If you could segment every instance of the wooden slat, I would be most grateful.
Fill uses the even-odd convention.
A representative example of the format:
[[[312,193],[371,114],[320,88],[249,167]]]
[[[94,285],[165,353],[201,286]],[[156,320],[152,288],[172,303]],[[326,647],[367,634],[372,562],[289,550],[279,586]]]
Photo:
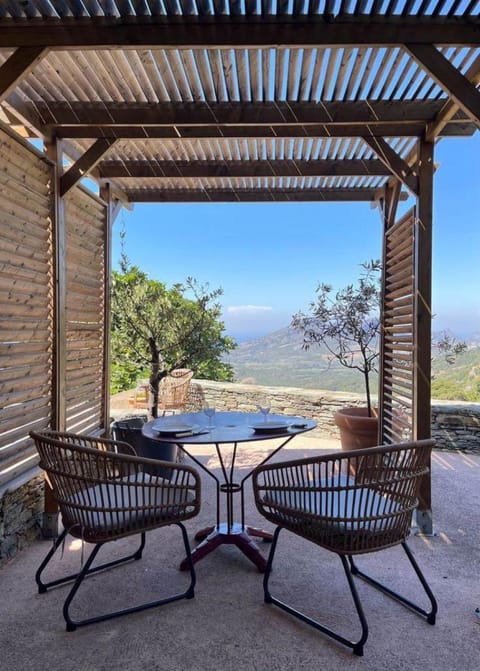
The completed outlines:
[[[38,454],[35,448],[31,448],[31,450],[22,453],[18,453],[14,460],[7,464],[3,464],[0,460],[0,487],[29,471],[38,464],[39,459]]]
[[[28,422],[26,421],[25,408],[22,412],[18,409],[7,408],[5,412],[2,411],[2,418],[0,426],[2,434],[2,444],[8,444],[8,440],[12,435],[14,440],[18,440],[19,436],[26,436],[26,430],[25,423],[29,426],[34,425],[39,427],[47,425],[50,419],[51,408],[50,404],[40,400],[36,400],[28,403]]]

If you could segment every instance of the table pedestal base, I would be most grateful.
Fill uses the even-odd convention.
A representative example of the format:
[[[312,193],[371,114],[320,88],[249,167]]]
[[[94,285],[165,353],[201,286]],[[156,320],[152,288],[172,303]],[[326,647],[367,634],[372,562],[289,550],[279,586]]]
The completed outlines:
[[[271,534],[265,531],[251,527],[244,527],[236,522],[229,530],[227,524],[223,523],[216,527],[211,527],[201,530],[196,534],[195,538],[202,541],[197,547],[192,550],[191,556],[194,564],[210,553],[217,547],[223,544],[232,544],[237,546],[255,565],[261,574],[265,571],[267,562],[261,553],[259,547],[251,537],[253,535],[263,538],[268,541],[271,540]],[[189,568],[186,558],[180,565],[180,570],[188,570]]]

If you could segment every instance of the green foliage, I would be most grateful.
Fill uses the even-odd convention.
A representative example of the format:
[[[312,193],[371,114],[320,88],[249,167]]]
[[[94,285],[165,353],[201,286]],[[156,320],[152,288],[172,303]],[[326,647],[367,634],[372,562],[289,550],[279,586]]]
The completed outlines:
[[[377,259],[360,265],[364,269],[356,285],[351,284],[332,295],[332,286],[322,283],[318,286],[316,300],[310,304],[310,314],[299,312],[293,316],[291,326],[303,332],[303,346],[306,350],[313,344],[325,347],[330,361],[337,361],[341,366],[359,371],[363,375],[368,411],[372,415],[370,374],[375,371],[379,355],[378,346],[378,338],[380,329],[379,316],[381,263]]]
[[[174,369],[187,367],[193,370],[195,375],[210,379],[231,380],[234,375],[231,366],[220,359],[236,346],[234,341],[224,334],[224,324],[219,319],[222,310],[216,300],[222,293],[220,289],[210,292],[189,277],[184,284],[177,284],[169,288],[163,283],[149,278],[147,274],[129,263],[128,259],[122,254],[120,272],[114,271],[112,275],[112,386],[117,390],[131,387],[134,381],[148,369],[152,388],[158,392],[158,381]]]
[[[470,347],[465,350],[465,343],[458,343],[462,348],[461,356],[452,360],[450,356],[446,357],[444,352],[441,348],[438,355],[432,360],[432,397],[436,399],[455,400],[462,400],[470,402],[480,402],[480,347]]]

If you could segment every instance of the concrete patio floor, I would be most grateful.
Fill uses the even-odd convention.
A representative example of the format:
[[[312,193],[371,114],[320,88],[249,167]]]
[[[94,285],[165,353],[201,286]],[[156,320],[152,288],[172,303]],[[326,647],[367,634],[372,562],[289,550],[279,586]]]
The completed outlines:
[[[271,605],[263,604],[262,577],[255,568],[234,546],[222,546],[197,564],[197,584],[195,598],[66,633],[61,609],[67,588],[59,587],[39,596],[34,581],[34,572],[50,546],[50,541],[36,541],[0,570],[0,668],[18,671],[91,671],[114,670],[211,671],[219,669],[267,671],[307,669],[338,670],[346,667],[371,670],[476,671],[480,664],[480,625],[473,612],[480,603],[480,456],[438,451],[433,454],[433,506],[436,537],[428,538],[412,535],[409,543],[438,600],[439,612],[435,627],[372,588],[357,581],[371,632],[362,658],[356,657],[348,650]],[[285,532],[281,534],[271,586],[273,593],[302,607],[348,635],[359,634],[341,565],[338,558]],[[176,526],[149,533],[143,559],[89,578],[78,594],[78,616],[90,615],[93,608],[124,607],[167,590],[183,589],[188,577],[177,569],[182,553],[180,534]],[[359,558],[363,567],[415,598],[418,584],[400,549],[395,549]],[[300,436],[281,452],[282,459],[294,458],[337,447],[335,442]],[[210,478],[204,477],[201,515],[186,524],[191,539],[197,529],[214,520],[214,490]],[[80,568],[82,551],[80,541],[67,541],[63,556],[52,563],[51,576]],[[245,469],[261,460],[272,445],[257,443],[240,453],[240,466]],[[106,546],[103,558],[134,547],[134,539],[126,539]],[[248,485],[247,522],[260,527],[263,523],[253,506]],[[211,468],[217,467],[213,449],[209,445],[198,455]],[[261,544],[262,552],[268,553],[269,544]]]

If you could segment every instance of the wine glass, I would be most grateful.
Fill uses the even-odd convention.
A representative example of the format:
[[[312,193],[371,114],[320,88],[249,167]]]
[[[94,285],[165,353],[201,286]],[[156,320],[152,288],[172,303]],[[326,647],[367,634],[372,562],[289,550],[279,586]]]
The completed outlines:
[[[262,399],[258,405],[257,406],[259,412],[263,415],[263,419],[265,423],[267,420],[267,416],[270,411],[270,405],[268,401],[268,399]]]
[[[213,428],[214,424],[213,422],[213,418],[215,414],[215,407],[210,406],[206,406],[204,409],[204,413],[207,415],[208,419],[208,428]]]

